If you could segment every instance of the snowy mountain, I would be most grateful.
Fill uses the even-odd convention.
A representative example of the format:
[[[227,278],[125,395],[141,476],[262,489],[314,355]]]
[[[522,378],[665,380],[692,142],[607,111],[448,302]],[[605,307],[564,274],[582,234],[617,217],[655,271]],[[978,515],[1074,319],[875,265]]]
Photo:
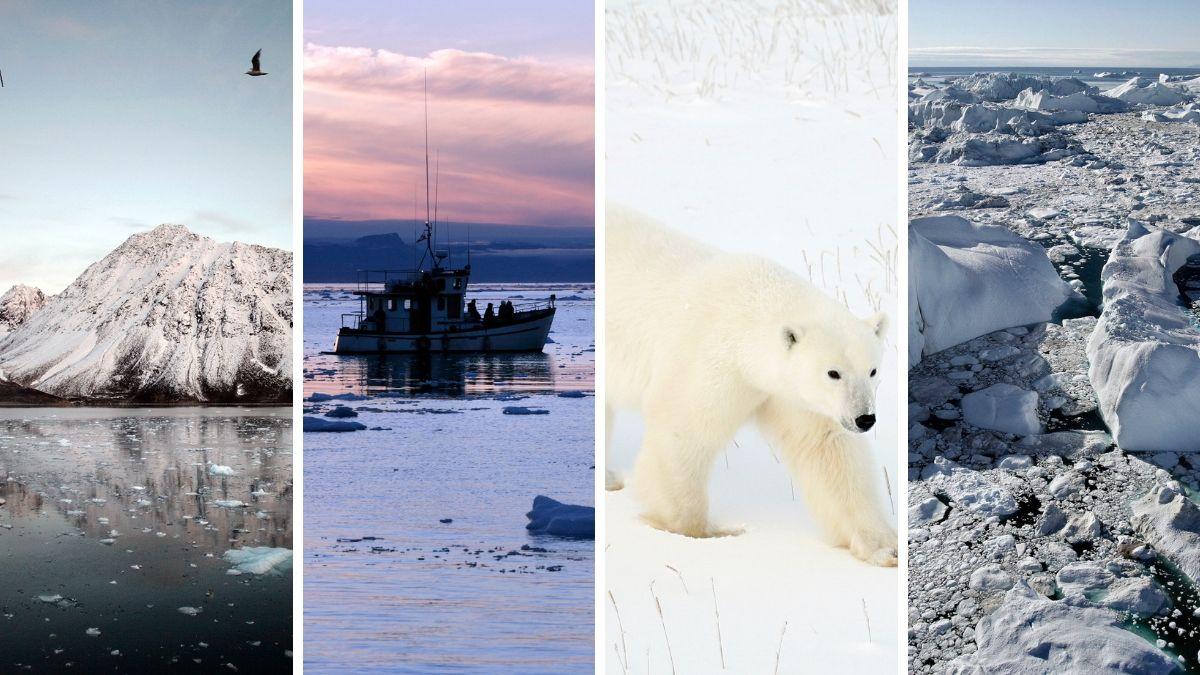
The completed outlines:
[[[22,285],[16,285],[0,296],[0,338],[17,328],[46,303],[47,299],[44,293],[38,288]]]
[[[194,234],[182,225],[162,225],[152,231],[136,234],[78,278],[0,341],[0,371],[14,383],[66,398],[155,403],[198,402],[288,402],[291,396],[292,254],[282,250],[238,243],[222,243]]]

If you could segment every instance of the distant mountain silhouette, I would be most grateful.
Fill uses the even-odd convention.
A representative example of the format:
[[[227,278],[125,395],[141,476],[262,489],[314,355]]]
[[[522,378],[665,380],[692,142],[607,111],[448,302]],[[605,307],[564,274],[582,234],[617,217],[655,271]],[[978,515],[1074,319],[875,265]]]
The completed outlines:
[[[472,280],[478,282],[594,282],[594,246],[579,233],[572,238],[551,235],[546,242],[508,240],[502,241],[479,241],[473,233],[471,256]],[[357,279],[359,270],[409,269],[416,265],[424,248],[408,244],[397,232],[365,235],[351,240],[317,240],[307,237],[304,244],[304,283],[350,282]],[[457,244],[451,247],[451,263],[457,266],[466,264],[466,244]],[[520,234],[542,234],[535,228],[522,228],[535,231]],[[310,232],[306,223],[306,236]]]

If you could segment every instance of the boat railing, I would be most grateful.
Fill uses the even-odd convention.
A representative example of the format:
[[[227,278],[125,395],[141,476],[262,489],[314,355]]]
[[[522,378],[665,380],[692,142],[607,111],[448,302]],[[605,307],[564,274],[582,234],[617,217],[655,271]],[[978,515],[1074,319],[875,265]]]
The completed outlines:
[[[420,271],[415,269],[386,269],[382,270],[358,270],[357,291],[362,292],[386,292],[398,284],[410,284],[416,282],[420,277]]]
[[[358,329],[364,317],[364,312],[341,313],[341,327],[346,328]],[[347,318],[352,318],[352,320],[348,326],[347,324]]]
[[[555,300],[553,296],[551,298],[541,301],[529,301],[513,304],[513,308],[515,313],[535,312],[550,309],[555,306]]]

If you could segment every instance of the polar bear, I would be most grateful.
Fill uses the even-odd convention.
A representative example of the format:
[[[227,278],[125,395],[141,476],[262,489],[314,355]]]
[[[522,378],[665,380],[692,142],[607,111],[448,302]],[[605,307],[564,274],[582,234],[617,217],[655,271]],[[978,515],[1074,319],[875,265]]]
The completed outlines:
[[[614,408],[640,411],[646,427],[634,472],[634,486],[650,525],[694,538],[732,534],[715,529],[708,519],[708,482],[715,459],[743,423],[753,418],[787,461],[811,511],[832,541],[871,565],[896,565],[897,536],[872,492],[867,445],[861,435],[875,424],[875,398],[886,318],[882,313],[864,321],[793,273],[766,258],[718,251],[669,229],[637,212],[611,205],[606,212],[606,424],[610,438]],[[607,471],[608,489],[624,487],[615,471]]]

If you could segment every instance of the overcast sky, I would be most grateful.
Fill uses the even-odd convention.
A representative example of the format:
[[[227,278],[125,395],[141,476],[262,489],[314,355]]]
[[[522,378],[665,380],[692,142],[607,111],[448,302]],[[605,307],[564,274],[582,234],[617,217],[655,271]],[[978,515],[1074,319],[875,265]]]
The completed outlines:
[[[57,294],[82,271],[134,233],[165,223],[182,223],[200,234],[291,249],[292,16],[290,0],[190,0],[90,2],[0,0],[0,68],[5,84],[0,97],[0,293],[16,282],[36,285]],[[244,76],[253,53],[261,47],[266,78]]]
[[[909,0],[910,66],[1117,66],[1200,67],[1200,0]]]

